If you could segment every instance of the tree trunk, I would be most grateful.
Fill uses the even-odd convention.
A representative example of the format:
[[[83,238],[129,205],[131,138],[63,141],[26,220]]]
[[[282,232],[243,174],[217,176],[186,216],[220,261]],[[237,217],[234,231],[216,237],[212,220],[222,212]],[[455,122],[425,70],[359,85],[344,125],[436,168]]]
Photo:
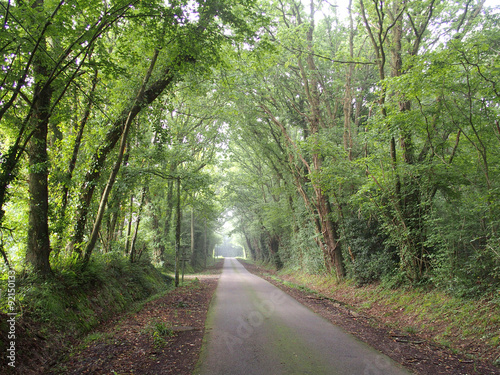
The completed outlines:
[[[50,249],[48,218],[48,162],[47,147],[48,113],[45,112],[50,104],[50,94],[44,90],[38,95],[36,107],[33,114],[36,129],[28,145],[28,154],[30,171],[28,185],[30,198],[29,211],[28,234],[26,257],[28,262],[32,264],[34,270],[42,275],[47,275],[51,273],[49,261]]]
[[[161,245],[160,226],[159,217],[161,214],[159,206],[153,205],[152,214],[152,223],[151,225],[154,233],[154,237],[153,244],[154,242],[153,253],[153,259],[159,262],[162,260],[160,251]]]
[[[107,239],[108,245],[108,252],[112,251],[112,248],[113,244],[116,234],[116,227],[118,220],[120,212],[120,203],[119,200],[116,204],[115,208],[111,214],[110,222],[109,223]]]
[[[330,204],[327,197],[323,194],[319,194],[318,211],[320,218],[323,235],[326,246],[326,259],[328,263],[327,269],[334,270],[337,277],[340,281],[344,277],[345,273],[343,262],[343,258],[339,242],[338,241],[338,231],[337,224],[333,222],[330,218],[332,212]]]
[[[353,144],[352,139],[352,128],[351,124],[352,106],[353,97],[352,90],[352,78],[355,68],[353,63],[349,63],[346,76],[345,90],[343,107],[344,117],[344,132],[343,139],[344,149],[348,154],[348,160],[351,162],[353,158],[352,151]],[[349,12],[350,27],[349,30],[349,55],[352,61],[354,58],[354,42],[353,44],[354,32],[353,21],[351,5],[352,5],[352,0],[350,0],[348,8]]]
[[[247,233],[243,230],[243,232],[247,246],[250,252],[251,258],[253,261],[257,260],[257,257],[256,252]]]
[[[419,177],[403,171],[402,175],[396,181],[396,188],[398,203],[398,208],[401,213],[402,226],[407,230],[407,233],[401,241],[400,248],[400,265],[401,269],[405,270],[408,278],[413,282],[417,282],[422,278],[425,264],[424,256],[425,252],[424,247],[425,239],[421,195],[421,189],[419,183]],[[403,28],[401,19],[396,22],[392,32],[393,41],[392,45],[391,54],[392,77],[398,77],[404,74],[403,70],[402,49]],[[413,165],[416,160],[411,130],[407,129],[405,124],[398,124],[399,130],[399,141],[403,160],[406,165]],[[411,102],[403,99],[398,102],[400,112],[406,112],[411,110]],[[412,53],[417,54],[421,35],[415,40]],[[400,12],[399,4],[395,2],[394,14]],[[431,8],[429,16],[433,13]]]
[[[131,263],[135,262],[137,260],[136,258],[136,254],[135,247],[138,235],[139,226],[141,218],[142,210],[146,199],[147,191],[147,186],[144,186],[142,190],[140,206],[139,207],[136,223],[134,234],[134,235],[131,242],[130,252],[130,256],[129,258]]]
[[[195,208],[191,207],[190,220],[190,240],[191,260],[191,265],[194,267],[196,264],[195,243],[195,239],[194,216],[194,209]]]
[[[280,237],[277,235],[270,235],[269,238],[269,246],[270,254],[272,258],[272,260],[277,270],[279,270],[283,268],[283,264],[280,257],[279,252]]]
[[[321,231],[324,241],[325,266],[328,270],[335,269],[337,279],[341,280],[344,276],[344,272],[341,247],[337,239],[336,226],[332,221],[330,215],[331,211],[327,196],[323,192],[317,181],[313,186],[316,200],[315,205],[320,218]],[[311,113],[308,117],[310,134],[315,137],[318,133],[322,122],[320,106],[320,94],[318,90],[319,84],[319,73],[313,57],[314,50],[313,45],[314,19],[314,2],[311,0],[310,5],[310,25],[306,35],[306,39],[308,44],[308,53],[306,57],[307,68],[310,70],[310,79],[300,59],[298,61],[300,71],[304,84],[305,93],[308,99]],[[315,146],[312,156],[312,167],[313,171],[321,171],[322,165],[322,158]]]
[[[205,217],[204,222],[204,235],[203,239],[204,263],[204,268],[207,268],[208,249],[207,238],[207,221]]]
[[[267,236],[267,232],[265,228],[262,225],[261,230],[259,237],[260,250],[261,256],[261,260],[265,262],[269,262],[270,258],[270,254],[268,246]]]
[[[255,249],[255,260],[258,260],[263,261],[264,259],[263,253],[261,247],[261,245],[259,239],[254,237],[252,241],[253,241],[253,249]]]
[[[172,221],[172,217],[174,209],[174,197],[173,192],[174,182],[171,180],[169,180],[167,190],[167,202],[166,206],[165,219],[163,229],[161,235],[164,239],[160,244],[159,250],[160,254],[160,259],[165,262],[165,246],[164,241],[168,238],[171,229]],[[171,173],[175,171],[176,167],[171,166],[170,171]]]
[[[134,199],[132,194],[130,197],[130,211],[128,223],[127,228],[126,238],[125,247],[125,252],[124,250],[125,255],[128,255],[128,252],[130,247],[130,243],[131,237],[130,239],[132,225],[133,213],[133,203]]]
[[[28,144],[27,150],[29,162],[29,170],[28,183],[30,200],[29,205],[28,237],[27,242],[26,259],[40,275],[46,276],[52,273],[49,260],[51,250],[50,244],[48,220],[49,208],[48,184],[49,164],[47,149],[47,140],[51,101],[53,91],[51,86],[47,83],[48,71],[43,62],[36,56],[33,63],[35,78],[35,84],[31,117],[30,122],[34,130]],[[43,7],[43,1],[38,0],[36,6]]]

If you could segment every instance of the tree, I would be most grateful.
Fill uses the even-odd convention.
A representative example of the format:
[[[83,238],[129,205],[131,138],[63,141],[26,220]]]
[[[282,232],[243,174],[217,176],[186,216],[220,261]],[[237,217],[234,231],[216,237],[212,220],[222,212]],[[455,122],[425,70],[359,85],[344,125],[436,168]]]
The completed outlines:
[[[94,209],[94,193],[107,173],[106,161],[113,152],[121,136],[127,132],[137,114],[144,110],[168,88],[189,74],[208,77],[211,68],[222,60],[220,50],[223,43],[252,37],[253,30],[242,18],[259,20],[259,16],[254,16],[251,1],[243,8],[233,1],[221,6],[220,2],[205,3],[197,7],[194,17],[190,4],[182,3],[171,5],[153,1],[146,3],[123,1],[110,6],[104,3],[83,2],[74,7],[65,3],[46,3],[39,1],[32,7],[7,3],[3,19],[6,44],[2,46],[6,73],[1,86],[14,88],[3,92],[1,112],[2,130],[10,134],[8,140],[2,147],[3,153],[0,180],[0,221],[3,220],[8,188],[16,178],[24,150],[30,154],[30,168],[31,220],[27,254],[27,258],[41,274],[50,274],[50,234],[53,221],[57,236],[57,256],[65,236],[69,234],[72,238],[70,249],[87,262],[96,242],[114,176],[110,179],[88,247],[86,241],[88,215]],[[85,86],[103,102],[88,100],[75,139],[67,173],[59,165],[52,170],[49,166],[55,155],[67,155],[61,146],[67,147],[65,136],[72,134],[71,122],[76,123],[73,116],[66,112],[77,95],[77,104],[86,94]],[[151,79],[139,93],[132,88],[136,82],[123,78],[131,77],[144,66],[143,54],[165,47],[157,69],[151,72]],[[81,184],[78,212],[67,212],[68,201],[74,201],[70,187]],[[87,152],[81,145],[88,137],[97,151],[91,160],[78,157]],[[74,233],[65,230],[70,220],[74,220],[75,228]],[[61,207],[52,212],[51,202],[61,202]],[[120,100],[112,100],[111,96],[120,92]],[[224,35],[230,27],[233,34],[230,38]],[[134,33],[142,33],[143,38],[133,39]],[[133,93],[124,96],[130,88]],[[82,251],[87,245],[86,256]]]
[[[0,224],[3,219],[7,188],[16,177],[16,169],[26,145],[29,157],[30,169],[29,175],[30,206],[30,219],[27,246],[27,259],[38,273],[46,275],[51,272],[48,258],[50,253],[48,218],[49,207],[48,189],[49,161],[47,153],[47,141],[50,119],[56,106],[84,66],[94,43],[104,30],[126,11],[123,2],[105,12],[105,16],[98,19],[90,33],[78,23],[66,34],[62,33],[69,15],[63,3],[47,4],[42,0],[34,3],[32,7],[22,4],[5,8],[4,24],[10,28],[5,33],[7,43],[1,51],[9,62],[6,67],[7,73],[2,84],[15,89],[5,91],[0,112],[0,118],[5,118],[18,130],[14,142],[8,149],[2,164],[0,183]],[[18,103],[22,110],[16,112],[24,115],[24,120],[19,119],[12,111]],[[53,23],[60,26],[60,30],[50,27]],[[54,43],[50,47],[46,40],[50,38]],[[84,3],[82,7],[88,7],[89,3]],[[32,78],[34,85],[30,84]]]
[[[39,273],[46,276],[62,261],[89,263],[98,253],[115,252],[134,260],[149,259],[157,265],[179,268],[180,249],[190,244],[191,265],[204,264],[217,239],[214,233],[223,211],[232,216],[248,255],[279,267],[299,268],[351,278],[361,283],[390,278],[399,283],[431,282],[468,293],[485,292],[497,286],[499,242],[498,172],[500,129],[498,122],[498,15],[483,7],[483,1],[441,2],[430,0],[418,2],[357,0],[348,3],[348,19],[340,20],[330,4],[310,2],[260,3],[233,0],[177,3],[123,1],[113,4],[86,1],[76,4],[40,2],[32,4],[3,2],[0,52],[3,57],[0,102],[0,251],[6,265],[17,267],[21,256]]]
[[[118,153],[118,156],[103,193],[101,199],[91,235],[85,249],[84,262],[88,263],[89,260],[96,243],[100,226],[111,190],[113,186],[122,163],[123,157],[127,143],[127,137],[134,118],[133,117],[133,112],[130,112],[123,126]],[[132,106],[133,108],[137,106],[141,107],[145,104],[138,101],[143,98],[143,97],[147,84],[153,72],[155,66],[159,51],[155,50],[148,70],[145,76],[142,84],[137,95],[136,100]],[[132,243],[131,252],[131,261],[133,259],[135,240]],[[146,191],[143,189],[141,201],[141,208],[145,195]],[[139,219],[137,223],[136,234],[138,229]]]
[[[382,216],[390,230],[389,235],[399,248],[400,268],[411,281],[416,282],[421,280],[429,266],[430,250],[428,246],[425,218],[429,214],[432,186],[424,184],[430,149],[424,138],[417,134],[415,123],[410,113],[414,103],[408,98],[412,94],[405,89],[399,91],[390,85],[412,71],[414,62],[422,50],[434,41],[435,35],[428,27],[441,16],[437,2],[432,0],[419,3],[408,3],[397,1],[365,5],[364,1],[360,0],[359,6],[364,25],[376,55],[380,81],[378,105],[380,114],[380,120],[390,137],[388,145],[392,169],[392,187],[379,185],[383,190],[387,188],[385,198],[389,198],[390,206]],[[481,4],[476,9],[468,7],[463,15],[463,25],[468,25],[479,12]],[[372,175],[378,185],[383,183]]]

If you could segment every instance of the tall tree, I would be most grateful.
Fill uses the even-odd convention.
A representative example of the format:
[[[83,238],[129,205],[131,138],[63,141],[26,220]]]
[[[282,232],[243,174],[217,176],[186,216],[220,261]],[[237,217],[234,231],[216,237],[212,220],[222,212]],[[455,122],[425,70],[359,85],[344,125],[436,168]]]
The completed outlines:
[[[28,153],[30,169],[29,174],[30,209],[28,226],[27,259],[32,265],[35,271],[43,275],[47,275],[51,273],[49,257],[51,251],[49,238],[48,215],[49,210],[48,205],[49,198],[48,193],[48,178],[49,170],[47,150],[47,139],[53,88],[50,82],[50,73],[51,69],[47,60],[37,53],[33,60],[34,82],[35,86],[32,101],[32,106],[28,121],[30,126],[33,130],[28,145]],[[44,4],[43,0],[39,0],[34,3],[33,10],[43,12]],[[47,44],[45,36],[41,36],[39,43],[42,50],[47,50]]]

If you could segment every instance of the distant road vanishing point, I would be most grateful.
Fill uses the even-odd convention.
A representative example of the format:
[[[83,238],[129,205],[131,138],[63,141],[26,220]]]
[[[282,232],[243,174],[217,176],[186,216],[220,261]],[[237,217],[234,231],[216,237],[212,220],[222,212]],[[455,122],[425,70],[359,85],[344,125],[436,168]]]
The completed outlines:
[[[265,280],[248,272],[236,259],[226,258],[222,274],[208,315],[203,347],[197,367],[194,373],[198,375],[278,375],[282,374],[341,375],[406,375],[411,374],[394,361],[350,335],[313,312]]]

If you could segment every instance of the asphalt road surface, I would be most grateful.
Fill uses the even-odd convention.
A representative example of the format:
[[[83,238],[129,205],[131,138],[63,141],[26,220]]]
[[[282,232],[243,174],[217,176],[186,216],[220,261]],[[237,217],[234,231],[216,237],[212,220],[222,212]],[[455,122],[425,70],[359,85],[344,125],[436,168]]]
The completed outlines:
[[[277,375],[281,374],[344,375],[406,375],[411,374],[392,360],[348,334],[313,312],[265,280],[248,272],[236,259],[226,258],[223,270],[207,320],[203,347],[197,367],[194,373],[198,375]]]

